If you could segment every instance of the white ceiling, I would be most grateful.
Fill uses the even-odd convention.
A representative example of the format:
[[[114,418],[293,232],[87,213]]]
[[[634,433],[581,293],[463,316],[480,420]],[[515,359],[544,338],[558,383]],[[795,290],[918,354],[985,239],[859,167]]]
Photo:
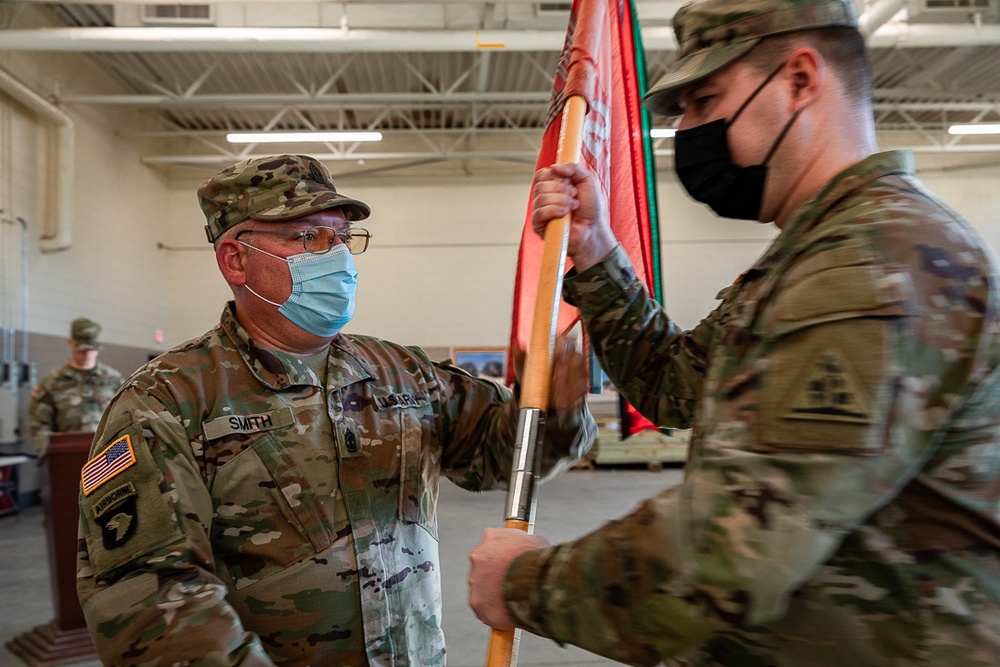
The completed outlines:
[[[37,93],[61,106],[127,107],[141,110],[146,129],[133,138],[144,141],[146,162],[174,175],[213,170],[249,155],[298,150],[324,158],[337,173],[369,173],[390,170],[406,173],[479,172],[528,168],[534,163],[554,72],[565,33],[569,4],[506,0],[483,2],[450,0],[323,2],[219,1],[203,7],[188,0],[154,9],[135,1],[106,4],[28,1],[0,3],[0,52],[79,52],[112,75],[106,88],[48,89],[44,81],[32,85]],[[858,3],[875,71],[875,116],[882,143],[938,155],[956,165],[1000,160],[1000,144],[988,138],[955,138],[945,132],[952,122],[1000,122],[1000,0],[876,0]],[[385,140],[376,144],[279,145],[228,145],[225,132],[261,130],[369,129],[382,131]],[[654,81],[673,58],[675,44],[669,21],[681,2],[638,0],[650,80]],[[670,139],[656,144],[659,157],[670,155]],[[154,11],[169,17],[143,18]]]

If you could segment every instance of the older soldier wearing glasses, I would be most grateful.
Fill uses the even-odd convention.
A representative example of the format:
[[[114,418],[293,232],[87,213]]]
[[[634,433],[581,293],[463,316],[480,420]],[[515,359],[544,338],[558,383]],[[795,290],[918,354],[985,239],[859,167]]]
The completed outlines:
[[[369,217],[368,205],[337,192],[325,166],[308,156],[283,155],[240,162],[202,184],[198,192],[219,267],[234,293],[217,327],[157,358],[128,379],[106,413],[82,476],[79,590],[90,630],[104,665],[444,665],[436,507],[440,473],[469,491],[504,487],[509,477],[518,405],[508,389],[431,360],[421,349],[340,331],[354,315],[357,274],[352,257],[366,251],[371,234],[353,225]],[[565,390],[553,398],[545,449],[545,472],[564,470],[593,440],[597,430],[584,402],[585,376],[581,357],[566,350],[560,355],[553,385]]]

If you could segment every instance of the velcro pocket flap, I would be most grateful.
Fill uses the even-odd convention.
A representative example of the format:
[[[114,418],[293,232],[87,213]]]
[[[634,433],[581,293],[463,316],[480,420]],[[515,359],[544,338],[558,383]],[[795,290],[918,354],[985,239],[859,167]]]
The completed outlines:
[[[888,368],[898,346],[899,326],[889,321],[914,314],[913,284],[908,273],[877,265],[857,264],[832,266],[828,258],[825,264],[812,263],[817,270],[808,273],[800,267],[783,277],[787,284],[754,323],[754,331],[764,343],[765,357],[759,361],[760,375],[756,425],[759,447],[875,454],[882,450],[886,406],[892,392]]]
[[[778,299],[755,324],[754,333],[765,339],[777,338],[807,326],[857,317],[903,316],[914,314],[912,281],[908,274],[898,271],[890,271],[881,266],[861,265],[828,268],[806,276],[784,289]]]

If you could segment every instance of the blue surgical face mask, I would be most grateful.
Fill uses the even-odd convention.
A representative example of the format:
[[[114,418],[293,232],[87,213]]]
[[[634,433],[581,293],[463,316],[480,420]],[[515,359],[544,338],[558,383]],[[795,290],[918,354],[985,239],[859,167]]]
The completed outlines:
[[[253,294],[262,300],[278,307],[278,311],[289,320],[306,331],[321,337],[333,337],[350,321],[355,311],[357,286],[357,271],[347,245],[339,244],[325,254],[302,253],[283,258],[240,241],[243,245],[287,263],[292,280],[292,290],[287,300],[279,304],[264,298],[247,285],[244,286]]]

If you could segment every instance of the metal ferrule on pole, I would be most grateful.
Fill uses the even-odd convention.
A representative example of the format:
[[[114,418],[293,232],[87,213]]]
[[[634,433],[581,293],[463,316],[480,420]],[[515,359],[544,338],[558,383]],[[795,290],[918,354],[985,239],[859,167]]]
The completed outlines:
[[[534,518],[535,488],[537,480],[538,460],[541,455],[544,432],[545,414],[538,408],[521,408],[519,412],[510,486],[507,496],[507,505],[505,519],[523,521],[532,526]]]

